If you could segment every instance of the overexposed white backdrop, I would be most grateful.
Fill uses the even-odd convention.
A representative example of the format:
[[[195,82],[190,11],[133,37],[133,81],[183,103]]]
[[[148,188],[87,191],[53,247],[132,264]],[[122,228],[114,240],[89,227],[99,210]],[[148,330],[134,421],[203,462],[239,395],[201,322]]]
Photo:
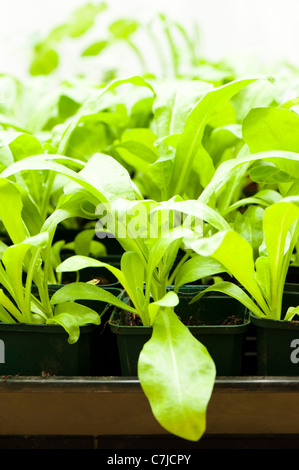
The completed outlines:
[[[298,25],[299,11],[299,0],[213,0],[209,2],[200,0],[107,0],[110,14],[116,19],[124,17],[132,17],[146,21],[157,12],[162,12],[179,21],[187,27],[193,22],[198,22],[200,33],[200,50],[203,56],[215,60],[224,57],[237,56],[239,61],[246,60],[252,55],[264,63],[271,63],[281,60],[287,60],[299,67],[299,29]],[[84,0],[0,0],[0,73],[10,72],[21,76],[27,69],[28,63],[28,48],[35,38],[45,36],[52,27],[65,21],[74,9],[86,3]],[[69,58],[70,62],[72,58],[71,52]]]

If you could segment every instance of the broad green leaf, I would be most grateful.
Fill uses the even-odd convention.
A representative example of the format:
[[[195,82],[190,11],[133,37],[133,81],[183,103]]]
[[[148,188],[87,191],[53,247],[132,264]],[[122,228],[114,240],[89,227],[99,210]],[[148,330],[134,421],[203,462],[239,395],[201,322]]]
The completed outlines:
[[[65,302],[83,300],[92,300],[107,303],[126,310],[135,314],[137,313],[136,309],[132,308],[124,302],[120,300],[110,292],[97,286],[91,284],[85,283],[77,282],[75,283],[67,284],[55,292],[51,298],[51,304],[53,305],[60,304]]]
[[[201,81],[194,81],[178,80],[166,80],[160,81],[155,85],[156,95],[153,105],[155,131],[158,138],[163,138],[177,134],[179,135],[183,132],[187,118],[192,109],[203,95],[205,93],[213,88],[212,85]]]
[[[269,189],[267,189],[256,192],[254,196],[245,198],[239,200],[235,203],[228,207],[226,211],[224,211],[222,215],[225,215],[239,208],[239,207],[246,206],[252,204],[256,204],[265,207],[280,201],[282,198],[281,194],[277,191]]]
[[[157,150],[154,146],[154,144],[156,137],[150,129],[143,129],[139,128],[137,129],[130,129],[124,132],[120,142],[115,144],[110,148],[110,152],[117,152],[121,159],[132,167],[137,171],[146,172],[150,164],[154,163],[158,158]]]
[[[95,56],[101,53],[109,44],[110,43],[106,40],[102,40],[94,43],[89,46],[83,51],[82,56]]]
[[[78,8],[73,12],[67,25],[67,31],[69,36],[75,38],[79,37],[86,33],[94,24],[97,15],[107,9],[107,4],[104,2],[99,2],[97,3],[88,3]]]
[[[135,198],[135,193],[130,176],[126,169],[117,162],[110,156],[102,154],[95,154],[86,164],[84,168],[80,171],[77,183],[83,186],[82,182],[86,182],[83,187],[90,188],[96,195],[95,191],[99,194],[103,195],[106,200],[112,202],[120,198],[134,200]],[[118,184],[114,183],[118,180]],[[75,180],[75,177],[71,179]]]
[[[103,267],[109,269],[112,273],[119,281],[124,287],[127,285],[125,277],[121,271],[117,268],[107,263],[102,262],[96,259],[85,256],[79,255],[75,255],[68,258],[61,263],[56,269],[57,272],[69,272],[78,271],[82,269],[93,267]]]
[[[263,311],[267,314],[269,309],[263,297],[255,278],[254,262],[253,257],[253,250],[251,245],[243,237],[233,230],[226,231],[220,232],[207,239],[204,239],[193,242],[191,245],[195,252],[204,256],[212,256],[227,268],[225,269],[240,282],[239,283],[250,293]]]
[[[277,167],[291,175],[297,174],[299,170],[299,155],[298,153],[282,151],[268,151],[266,152],[262,152],[252,155],[239,157],[235,159],[223,162],[216,170],[214,177],[198,198],[202,203],[208,204],[211,198],[218,194],[225,184],[229,182],[232,177],[235,170],[244,166],[246,170],[249,170],[251,165],[264,160],[271,162],[277,166]]]
[[[77,185],[67,185],[68,192],[77,191],[78,185],[80,185],[87,190],[100,202],[122,198],[135,199],[134,189],[128,172],[117,162],[112,157],[102,154],[95,154],[86,164],[81,171],[75,172],[65,164],[74,165],[82,169],[83,163],[77,160],[57,155],[41,155],[29,157],[10,166],[2,172],[1,177],[5,178],[26,170],[50,170],[64,175],[70,178]],[[55,162],[55,159],[64,162],[65,165]],[[115,179],[119,179],[119,184],[115,184]]]
[[[181,241],[184,237],[188,237],[192,235],[192,231],[185,229],[182,227],[178,227],[168,232],[167,236],[163,236],[152,241],[151,247],[149,251],[147,272],[146,273],[146,285],[147,293],[150,288],[151,279],[154,271],[156,267],[158,267],[163,257],[167,254],[167,250],[169,250],[174,243],[178,242],[177,249],[178,250]],[[169,270],[173,267],[169,266]],[[170,274],[168,272],[166,275]]]
[[[287,183],[295,181],[298,177],[296,175],[292,175],[276,167],[272,163],[261,162],[261,164],[255,167],[249,172],[251,180],[260,184],[266,184],[273,185],[281,183]]]
[[[216,128],[212,131],[208,139],[204,139],[203,142],[206,148],[214,163],[215,167],[221,163],[221,159],[226,149],[236,146],[242,139],[242,132],[241,125],[237,124],[228,124],[228,125]]]
[[[299,116],[291,110],[275,107],[263,107],[261,108],[254,108],[249,112],[243,122],[243,138],[249,147],[251,153],[255,153],[270,150],[281,150],[293,152],[299,152],[299,144],[296,136],[299,131]]]
[[[21,193],[16,185],[8,180],[4,179],[0,179],[0,218],[9,236],[13,242],[17,244],[21,242],[26,238],[27,231],[22,218],[23,203]]]
[[[75,316],[72,315],[72,313],[67,313],[68,309],[69,310],[66,306],[66,311],[62,313],[59,313],[53,317],[49,318],[46,323],[49,325],[58,325],[62,326],[69,336],[68,337],[68,344],[72,344],[76,343],[79,338],[80,334],[80,330],[79,325]]]
[[[240,79],[214,89],[206,93],[188,116],[185,127],[178,144],[175,156],[171,183],[172,193],[170,196],[182,193],[185,187],[188,183],[188,179],[194,159],[202,140],[205,127],[209,120],[211,120],[219,108],[235,94],[243,88],[256,80],[254,79],[248,79],[242,80]]]
[[[80,326],[88,324],[92,324],[99,325],[101,322],[101,318],[100,313],[102,312],[97,312],[89,307],[75,302],[65,302],[67,303],[58,304],[55,308],[54,317],[59,314],[68,313],[72,315],[76,320]]]
[[[21,323],[24,322],[24,318],[22,314],[18,308],[16,306],[4,292],[1,288],[0,291],[0,296],[1,314],[2,318],[1,321],[4,321],[8,323],[13,323],[17,322]]]
[[[43,248],[46,247],[49,238],[46,232],[26,239],[20,243],[9,246],[3,255],[2,260],[5,270],[14,290],[14,298],[25,319],[30,322],[31,313],[28,306],[25,301],[25,293],[23,287],[23,270],[25,258],[28,252],[31,247]]]
[[[39,154],[43,153],[43,149],[42,145],[38,139],[34,136],[29,134],[30,133],[0,131],[0,160],[3,165],[8,166],[14,162],[22,159],[28,156]]]
[[[198,178],[200,184],[204,189],[208,185],[215,173],[215,168],[214,163],[210,155],[205,149],[202,144],[200,144],[194,160],[192,167],[192,171]],[[186,192],[188,195],[188,188],[186,188]],[[198,197],[199,193],[195,196]]]
[[[236,299],[246,307],[257,316],[263,318],[267,317],[271,318],[271,314],[265,312],[261,310],[246,292],[237,285],[236,284],[224,281],[220,281],[207,288],[199,293],[191,300],[190,304],[200,300],[200,298],[208,292],[217,292],[228,295]]]
[[[35,76],[40,75],[48,75],[54,71],[57,67],[59,63],[59,56],[57,52],[53,49],[42,48],[38,50],[38,51],[32,62],[30,67],[30,71],[31,75]]]
[[[138,185],[142,187],[142,193],[148,197],[157,201],[164,201],[168,199],[168,192],[170,183],[170,179],[173,165],[173,158],[172,151],[168,149],[167,151],[165,148],[165,153],[163,150],[163,155],[158,158],[155,162],[150,165],[145,173],[142,173],[138,179],[138,173],[136,176]]]
[[[106,247],[101,242],[97,242],[97,245],[93,245],[95,234],[95,229],[84,229],[75,237],[74,244],[74,250],[77,255],[88,256],[97,249],[97,255],[101,256],[105,256],[106,252]],[[65,248],[69,247],[67,244]]]
[[[158,313],[162,307],[174,307],[178,305],[179,301],[179,299],[176,293],[172,291],[170,291],[165,294],[163,298],[155,302],[152,302],[148,305],[149,321],[150,326],[152,326],[155,320]]]
[[[127,79],[123,79],[115,80],[104,88],[98,96],[93,96],[84,103],[84,104],[71,122],[67,127],[63,135],[58,148],[58,153],[64,155],[66,151],[70,139],[72,134],[81,120],[82,116],[84,116],[98,112],[101,107],[101,103],[103,98],[105,94],[109,92],[113,92],[117,87],[125,84],[129,84],[133,85],[148,88],[154,95],[155,92],[151,85],[141,77],[137,76],[134,76]]]
[[[235,108],[236,114],[237,122],[241,123],[252,109],[257,108],[271,106],[276,100],[277,96],[277,92],[276,85],[272,77],[268,77],[265,79],[257,80],[248,87],[246,87],[238,92],[237,94],[232,97],[231,101]]]
[[[237,212],[236,215],[233,227],[233,229],[237,232],[246,240],[250,243],[253,249],[253,255],[255,260],[258,257],[259,249],[263,241],[263,225],[264,209],[259,206],[252,205],[248,207],[244,213]]]
[[[217,212],[206,204],[202,204],[199,200],[173,201],[171,200],[160,203],[157,207],[153,209],[153,212],[165,210],[168,211],[175,211],[183,213],[183,214],[197,218],[200,221],[204,221],[211,225],[219,230],[226,230],[230,229],[230,227],[226,220]]]
[[[112,23],[109,27],[109,31],[115,38],[120,39],[127,39],[137,30],[139,25],[138,25],[137,21],[130,19],[121,19]]]
[[[294,317],[294,316],[299,315],[299,306],[295,307],[289,307],[284,318],[284,321],[292,321]]]
[[[225,267],[219,262],[213,258],[211,258],[199,255],[196,255],[190,259],[183,264],[178,271],[175,278],[175,292],[183,285],[192,283],[205,277],[211,276],[222,273],[226,271]]]
[[[187,327],[179,321],[172,308],[161,308],[154,322],[152,337],[144,346],[140,354],[138,362],[138,376],[143,390],[149,401],[153,413],[158,422],[168,431],[182,438],[197,442],[204,433],[206,426],[206,412],[213,388],[216,372],[214,363],[205,347],[191,334]]]
[[[273,313],[274,316],[280,317],[283,287],[286,273],[284,266],[284,257],[286,249],[286,242],[288,233],[292,226],[299,218],[299,207],[292,203],[282,201],[266,208],[263,223],[265,242],[267,249],[271,282],[271,301]]]
[[[41,230],[50,232],[55,231],[58,224],[70,218],[82,218],[94,220],[96,212],[95,211],[95,204],[97,204],[97,199],[92,206],[94,210],[92,213],[86,209],[85,211],[85,207],[89,202],[90,196],[91,196],[89,192],[83,190],[73,194],[61,195],[54,211],[44,222]]]
[[[71,135],[64,153],[71,158],[77,158],[83,161],[87,161],[96,153],[106,153],[106,149],[110,148],[116,138],[121,131],[118,126],[124,126],[124,119],[128,119],[126,115],[124,116],[117,112],[109,113],[101,113],[93,114],[81,117],[79,123],[73,131]]]
[[[54,316],[47,320],[46,324],[59,324],[65,329],[69,336],[68,341],[71,345],[72,344],[76,343],[79,338],[80,334],[80,326],[91,324],[98,325],[101,323],[101,316],[95,311],[88,307],[84,305],[79,304],[75,302],[64,302],[66,303],[59,304],[55,307]]]
[[[16,323],[15,319],[10,314],[2,305],[0,302],[0,322],[3,323]],[[1,303],[1,299],[0,301]]]
[[[268,257],[264,256],[261,256],[256,259],[255,265],[256,269],[256,280],[258,284],[262,290],[264,297],[267,301],[270,306],[271,298],[271,280],[269,268],[269,262]]]
[[[130,296],[133,302],[136,298],[136,303],[139,307],[143,308],[144,300],[144,294],[143,294],[145,279],[145,270],[144,265],[142,261],[137,253],[128,251],[123,254],[121,258],[121,270],[122,274],[126,280],[126,285],[129,285],[130,289],[128,293]]]

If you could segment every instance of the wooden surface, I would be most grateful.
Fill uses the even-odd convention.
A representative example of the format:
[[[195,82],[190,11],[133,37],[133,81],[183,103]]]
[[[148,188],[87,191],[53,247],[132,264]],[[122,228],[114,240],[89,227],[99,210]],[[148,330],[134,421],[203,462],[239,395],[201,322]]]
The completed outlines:
[[[15,377],[0,381],[0,436],[104,436],[123,435],[170,436],[157,422],[153,416],[148,402],[136,378],[81,378],[77,377],[61,378]],[[208,409],[206,435],[213,435],[284,435],[299,435],[299,377],[289,378],[230,377],[223,378],[219,377],[216,381]]]

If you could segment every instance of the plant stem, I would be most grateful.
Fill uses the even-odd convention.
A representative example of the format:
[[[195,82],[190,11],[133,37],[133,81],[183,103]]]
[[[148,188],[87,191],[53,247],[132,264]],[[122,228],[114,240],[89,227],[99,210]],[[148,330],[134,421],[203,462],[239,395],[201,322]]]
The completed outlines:
[[[173,284],[175,278],[177,273],[180,268],[191,255],[191,250],[187,250],[185,254],[179,262],[173,271],[169,278],[168,284],[171,285]]]

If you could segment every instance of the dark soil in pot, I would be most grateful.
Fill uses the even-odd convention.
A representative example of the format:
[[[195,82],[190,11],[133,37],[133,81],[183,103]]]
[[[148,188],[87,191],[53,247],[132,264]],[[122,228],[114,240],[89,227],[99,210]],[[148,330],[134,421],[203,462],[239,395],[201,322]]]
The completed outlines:
[[[221,295],[202,297],[199,302],[189,306],[189,302],[197,290],[194,286],[188,286],[189,291],[180,294],[180,303],[175,310],[182,323],[186,324],[193,335],[206,346],[215,362],[218,376],[242,375],[242,370],[245,340],[245,336],[248,329],[249,321],[246,310],[240,303],[230,297]],[[135,323],[138,319],[134,318],[126,313],[122,313],[115,309],[109,322],[111,330],[116,334],[117,338],[123,375],[132,376],[137,376],[137,365],[139,354],[145,342],[150,338],[152,329]]]
[[[95,310],[101,315],[102,321],[100,325],[85,325],[80,327],[80,336],[77,342],[73,344],[68,343],[68,335],[60,325],[14,324],[0,323],[0,376],[14,375],[31,376],[51,375],[60,376],[89,376],[110,375],[119,372],[119,361],[116,342],[112,345],[115,338],[111,338],[109,330],[104,327],[111,314],[111,307],[103,302],[79,301]],[[118,289],[106,287],[110,292],[117,296],[122,292]],[[49,286],[50,295],[62,286]],[[33,290],[36,296],[34,285]]]

